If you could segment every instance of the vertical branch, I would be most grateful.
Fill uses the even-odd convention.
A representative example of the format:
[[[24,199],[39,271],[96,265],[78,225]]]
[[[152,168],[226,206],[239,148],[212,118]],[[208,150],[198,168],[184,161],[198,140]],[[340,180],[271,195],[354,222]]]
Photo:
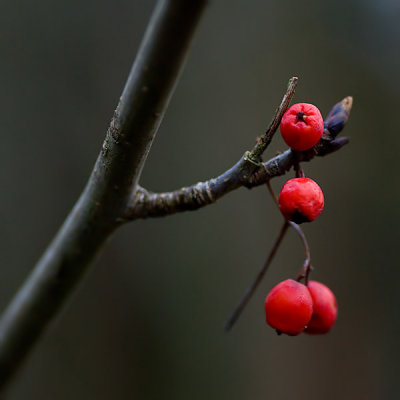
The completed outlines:
[[[93,171],[85,189],[58,233],[4,313],[0,321],[0,389],[4,389],[49,323],[58,312],[84,274],[93,259],[109,236],[122,222],[122,216],[135,189],[152,142],[166,109],[181,70],[189,44],[206,1],[202,0],[160,0],[155,8],[136,58]]]

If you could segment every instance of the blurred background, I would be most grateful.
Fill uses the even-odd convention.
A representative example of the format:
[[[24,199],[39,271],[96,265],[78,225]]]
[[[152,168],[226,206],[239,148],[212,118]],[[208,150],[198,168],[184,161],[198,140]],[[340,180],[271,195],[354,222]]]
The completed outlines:
[[[294,102],[310,102],[318,106],[324,116],[334,104],[349,94],[355,97],[350,121],[342,134],[351,137],[351,143],[339,152],[303,165],[306,173],[323,187],[326,202],[324,213],[312,224],[303,226],[310,243],[315,270],[311,277],[327,284],[337,296],[340,316],[332,332],[323,336],[278,337],[265,323],[263,305],[266,293],[281,280],[296,276],[304,258],[299,239],[290,231],[265,280],[230,334],[223,331],[224,322],[264,261],[281,224],[281,217],[264,187],[237,190],[210,207],[195,212],[136,222],[119,230],[111,240],[65,309],[43,337],[8,391],[9,400],[170,399],[326,399],[391,399],[400,397],[397,373],[399,357],[400,304],[398,252],[400,191],[397,176],[400,145],[399,125],[400,3],[396,1],[341,0],[326,2],[210,0],[191,49],[185,69],[146,164],[141,184],[154,191],[169,190],[217,175],[233,164],[266,128],[293,74],[300,78]],[[28,274],[76,200],[88,178],[155,2],[151,1],[0,1],[0,112],[1,118],[0,179],[3,190],[0,199],[1,249],[0,304],[1,311]],[[278,133],[265,156],[269,158],[286,148]],[[287,176],[272,182],[278,192]]]

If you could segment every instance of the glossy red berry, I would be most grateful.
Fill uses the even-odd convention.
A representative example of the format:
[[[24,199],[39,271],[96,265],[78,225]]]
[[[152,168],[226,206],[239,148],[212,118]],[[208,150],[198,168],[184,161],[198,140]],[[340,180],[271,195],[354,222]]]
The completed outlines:
[[[299,151],[304,151],[313,147],[320,139],[323,133],[324,128],[324,124],[322,116],[318,108],[312,104],[304,103],[299,103],[290,107],[285,113],[282,118],[280,126],[281,133],[284,140],[292,149]]]
[[[308,178],[295,178],[287,181],[282,188],[279,197],[279,207],[285,218],[299,224],[300,223],[314,221],[322,211],[324,206],[324,198],[322,190],[316,182]]]
[[[264,303],[266,316],[266,322],[272,327],[283,333],[294,336],[300,334],[305,328],[311,319],[313,308],[312,298],[308,289],[305,285],[291,279],[289,279],[281,282],[272,289],[267,296]]]
[[[310,334],[323,334],[328,332],[333,326],[337,317],[337,304],[335,296],[329,288],[320,282],[310,281],[307,285],[313,301],[313,313],[311,319],[304,331]]]

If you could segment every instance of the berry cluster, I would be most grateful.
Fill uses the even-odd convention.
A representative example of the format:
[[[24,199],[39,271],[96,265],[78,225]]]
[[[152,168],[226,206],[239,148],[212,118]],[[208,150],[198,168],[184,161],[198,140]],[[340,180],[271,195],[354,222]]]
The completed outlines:
[[[302,268],[295,280],[288,279],[275,286],[266,297],[265,302],[266,322],[280,334],[285,333],[293,336],[298,335],[303,331],[309,334],[325,334],[334,326],[337,316],[337,305],[335,297],[331,290],[322,283],[308,280],[312,269],[310,250],[307,240],[299,224],[314,221],[320,214],[324,207],[324,195],[318,184],[304,175],[300,162],[311,158],[316,155],[326,155],[340,148],[350,140],[344,137],[336,138],[344,127],[349,117],[353,102],[353,98],[348,96],[334,106],[323,121],[320,111],[314,105],[305,103],[295,104],[286,111],[281,119],[280,128],[283,139],[292,148],[289,154],[295,173],[295,178],[288,180],[282,187],[279,197],[277,199],[269,180],[266,184],[272,196],[276,202],[285,220],[264,264],[260,269],[252,283],[247,289],[225,325],[226,330],[230,330],[237,320],[266,273],[289,227],[293,228],[300,237],[304,246],[305,260]]]
[[[288,279],[278,284],[270,291],[265,300],[266,322],[280,333],[285,333],[289,335],[297,335],[304,331],[310,334],[320,334],[327,333],[335,323],[337,315],[337,305],[335,297],[329,288],[323,284],[315,281],[308,281],[308,275],[311,268],[310,260],[306,266],[306,274],[301,274],[297,280]],[[324,209],[324,195],[318,184],[309,178],[305,178],[301,168],[297,165],[296,172],[299,176],[286,182],[281,189],[278,202],[281,212],[287,221],[297,224],[314,221]],[[287,110],[282,119],[280,127],[282,136],[286,143],[295,151],[307,151],[317,144],[323,135],[324,123],[320,111],[312,104],[301,103],[294,105]],[[298,281],[305,277],[305,284]]]
[[[337,315],[337,305],[335,297],[331,290],[326,286],[320,282],[312,281],[308,282],[308,286],[291,279],[287,279],[277,285],[270,291],[265,300],[266,322],[280,333],[284,333],[294,336],[299,334],[304,331],[310,334],[323,334],[328,332],[335,323]]]

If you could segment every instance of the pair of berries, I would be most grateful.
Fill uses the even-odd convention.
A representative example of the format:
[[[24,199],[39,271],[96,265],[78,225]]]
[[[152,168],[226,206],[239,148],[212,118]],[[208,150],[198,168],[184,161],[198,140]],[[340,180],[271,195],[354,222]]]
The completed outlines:
[[[310,281],[307,286],[290,278],[278,284],[270,291],[265,300],[266,322],[280,333],[284,333],[294,336],[298,335],[304,331],[310,334],[322,334],[326,333],[331,329],[335,322],[337,317],[337,303],[334,295],[330,289],[322,283],[314,281]]]
[[[316,182],[307,178],[296,178],[288,181],[284,184],[279,197],[279,206],[281,211],[285,218],[296,223],[310,222],[316,219],[321,212],[324,206],[324,197],[321,189]],[[319,141],[323,133],[324,125],[323,119],[318,108],[311,104],[303,103],[299,103],[294,105],[287,110],[282,118],[280,128],[282,136],[286,143],[293,149],[299,151],[309,150]]]

